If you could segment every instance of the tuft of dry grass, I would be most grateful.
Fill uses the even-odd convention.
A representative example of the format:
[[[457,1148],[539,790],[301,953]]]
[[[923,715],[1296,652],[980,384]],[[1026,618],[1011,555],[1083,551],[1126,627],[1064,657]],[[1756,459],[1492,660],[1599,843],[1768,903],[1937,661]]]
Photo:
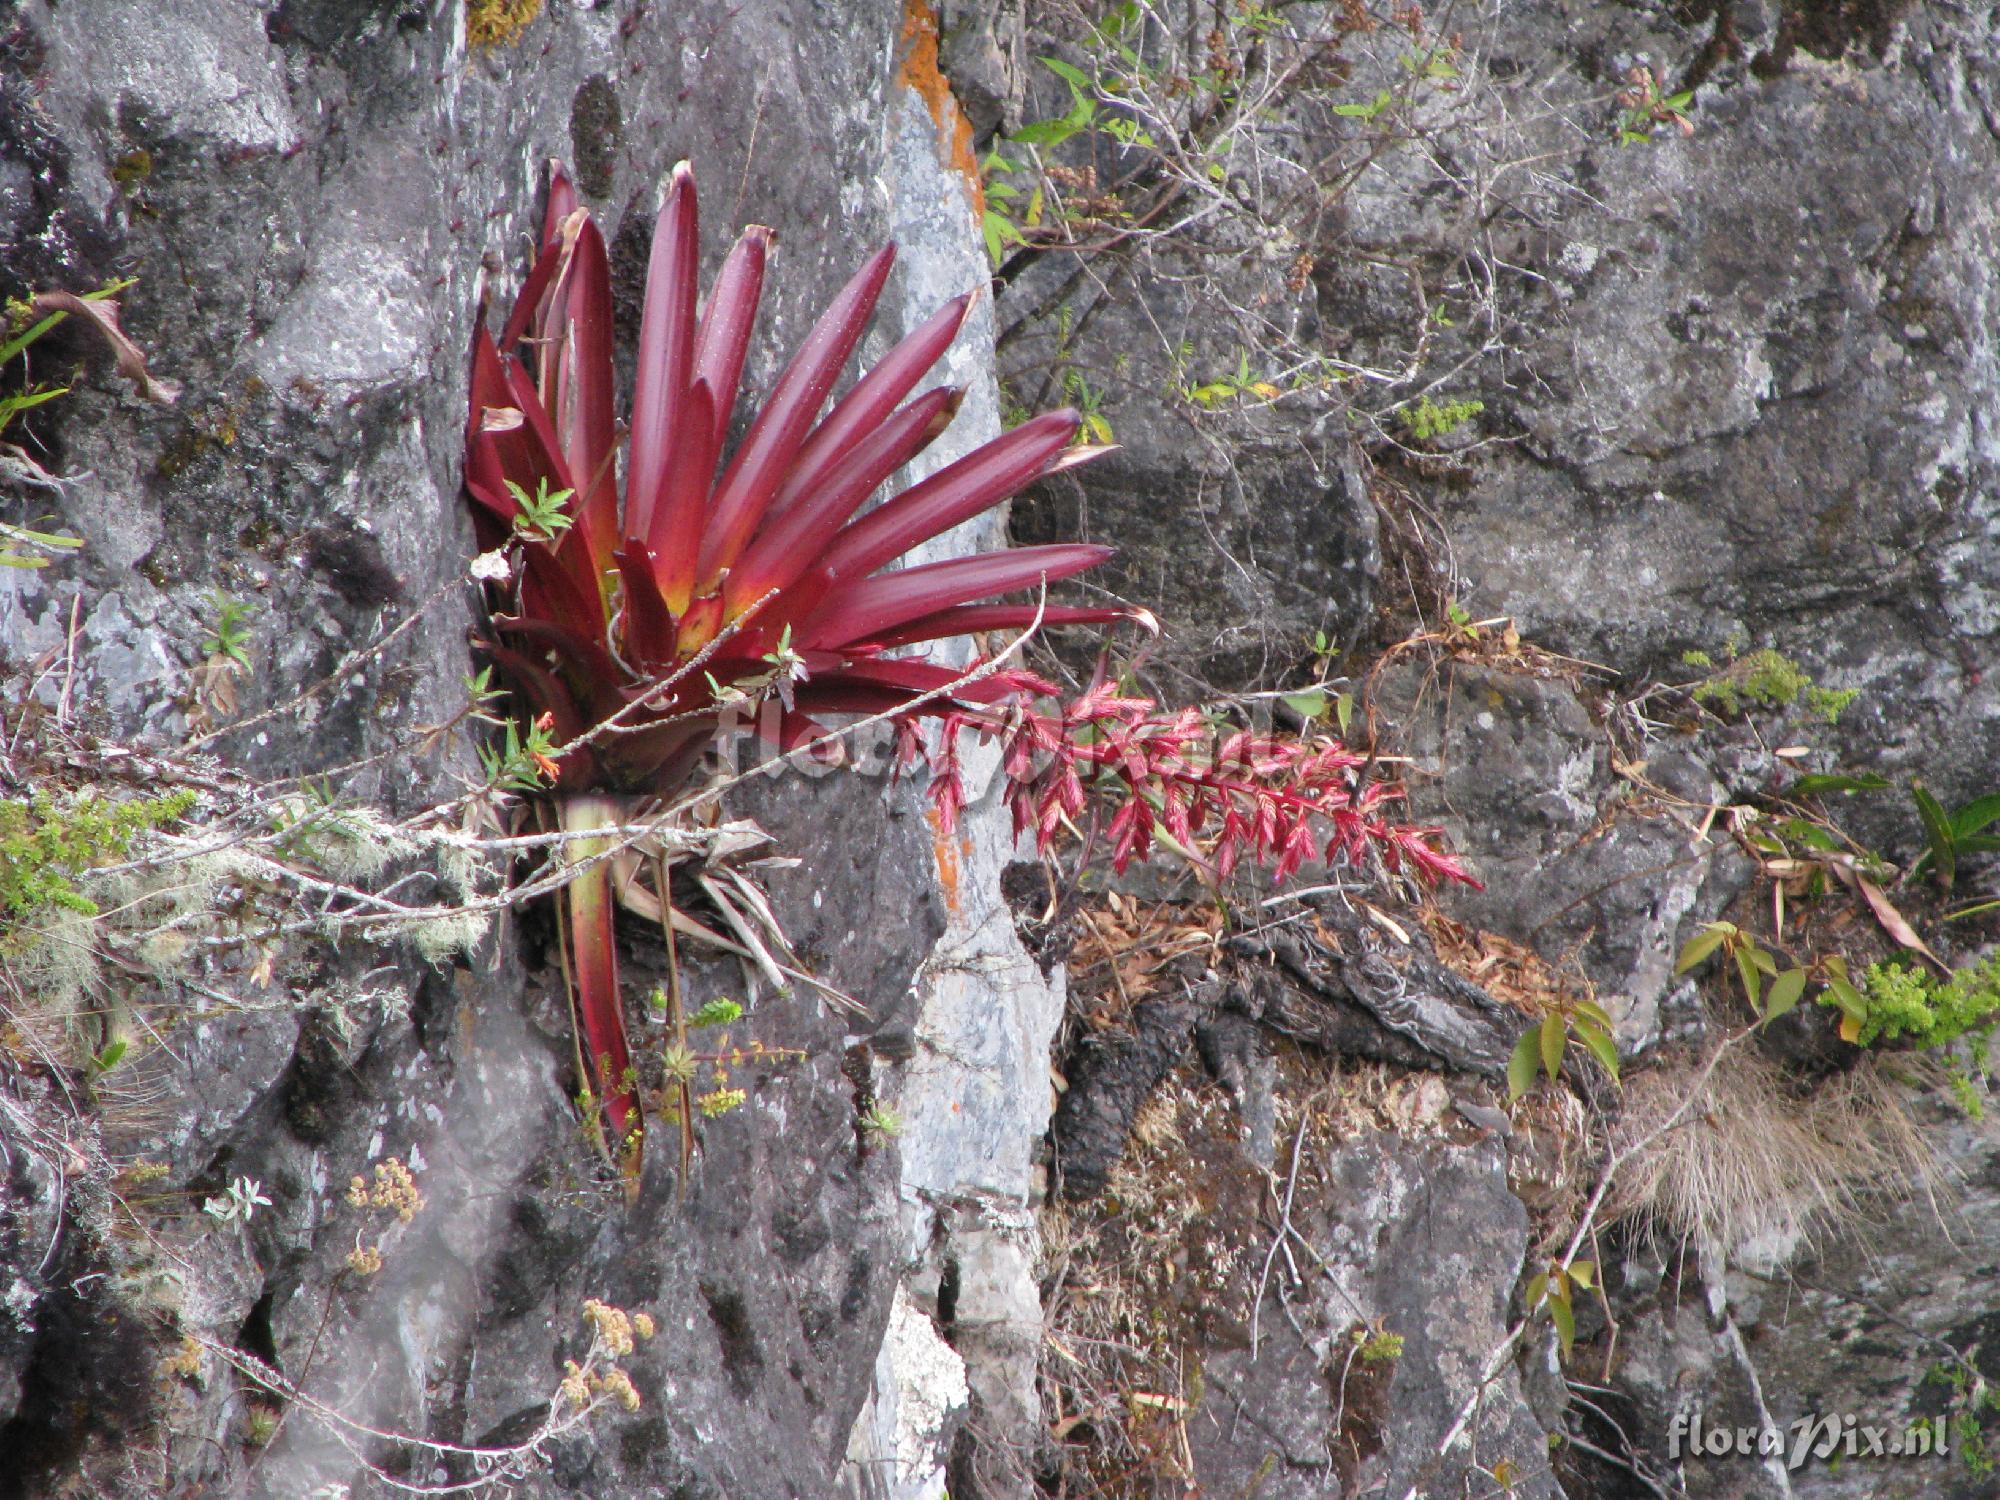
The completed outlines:
[[[1776,1065],[1750,1049],[1737,1047],[1719,1061],[1687,1119],[1635,1154],[1609,1198],[1611,1212],[1743,1263],[1781,1264],[1820,1237],[1869,1223],[1872,1208],[1886,1201],[1921,1196],[1934,1205],[1945,1173],[1935,1150],[1906,1107],[1907,1090],[1882,1074],[1871,1059],[1804,1092],[1787,1084]],[[1679,1109],[1695,1071],[1657,1069],[1631,1078],[1617,1135],[1624,1140],[1638,1140]]]

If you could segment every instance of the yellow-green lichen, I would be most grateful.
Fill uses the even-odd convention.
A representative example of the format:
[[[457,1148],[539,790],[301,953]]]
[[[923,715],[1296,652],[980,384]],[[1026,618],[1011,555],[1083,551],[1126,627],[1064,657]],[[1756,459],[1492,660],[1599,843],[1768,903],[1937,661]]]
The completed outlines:
[[[466,34],[469,45],[486,49],[492,49],[513,44],[542,11],[542,0],[466,0]]]

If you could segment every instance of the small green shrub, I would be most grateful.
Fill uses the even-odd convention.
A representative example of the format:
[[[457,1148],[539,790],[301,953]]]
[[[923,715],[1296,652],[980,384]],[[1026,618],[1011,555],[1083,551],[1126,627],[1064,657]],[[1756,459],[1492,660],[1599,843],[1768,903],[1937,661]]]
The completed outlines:
[[[1970,1033],[1990,1033],[2000,1016],[2000,953],[1939,979],[1922,969],[1891,960],[1870,965],[1859,988],[1865,1009],[1858,1019],[1857,1042],[1865,1047],[1879,1040],[1906,1040],[1923,1049],[1945,1047]],[[1821,996],[1822,1003],[1835,1003],[1831,997]]]
[[[55,908],[94,916],[98,907],[76,887],[75,878],[91,867],[123,858],[137,833],[180,820],[194,804],[195,792],[183,788],[157,798],[112,801],[86,793],[64,808],[46,793],[27,801],[0,800],[0,938],[39,911]]]
[[[1483,402],[1477,399],[1448,400],[1441,404],[1433,403],[1428,396],[1423,396],[1412,406],[1400,413],[1400,421],[1411,440],[1422,442],[1449,435],[1484,411]]]

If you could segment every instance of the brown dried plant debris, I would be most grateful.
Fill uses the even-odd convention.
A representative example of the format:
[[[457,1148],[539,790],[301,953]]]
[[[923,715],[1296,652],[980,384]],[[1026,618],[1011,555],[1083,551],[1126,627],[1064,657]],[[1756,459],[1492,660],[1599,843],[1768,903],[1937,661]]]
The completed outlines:
[[[1423,925],[1431,937],[1438,959],[1464,978],[1479,985],[1490,996],[1532,1018],[1563,1010],[1578,1000],[1594,999],[1594,989],[1583,976],[1566,973],[1529,947],[1502,935],[1470,927],[1446,916],[1434,906],[1427,906],[1422,913]]]
[[[1255,1165],[1241,1148],[1242,1119],[1227,1095],[1189,1064],[1161,1086],[1140,1112],[1104,1196],[1081,1204],[1051,1200],[1040,1212],[1045,1339],[1040,1380],[1059,1479],[1043,1493],[1073,1495],[1179,1493],[1193,1478],[1185,1432],[1209,1397],[1202,1376],[1204,1354],[1218,1348],[1249,1347],[1254,1301],[1291,1162],[1291,1144],[1299,1141],[1295,1203],[1322,1203],[1334,1189],[1328,1169],[1340,1143],[1375,1131],[1470,1140],[1473,1132],[1451,1109],[1451,1091],[1438,1075],[1367,1063],[1334,1070],[1292,1048],[1279,1054],[1276,1134],[1286,1145],[1274,1174]]]
[[[1074,1011],[1086,1027],[1098,1031],[1125,1024],[1134,1005],[1161,990],[1175,961],[1190,955],[1214,952],[1225,930],[1222,910],[1168,901],[1148,902],[1110,890],[1078,910],[1078,936],[1070,957],[1069,983]]]

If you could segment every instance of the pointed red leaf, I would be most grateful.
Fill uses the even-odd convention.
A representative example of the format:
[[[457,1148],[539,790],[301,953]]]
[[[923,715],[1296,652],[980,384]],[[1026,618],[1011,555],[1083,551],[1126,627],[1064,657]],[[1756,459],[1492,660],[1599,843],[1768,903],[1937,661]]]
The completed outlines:
[[[844,643],[847,649],[867,648],[886,649],[988,631],[1027,629],[1039,619],[1043,628],[1082,624],[1108,624],[1128,620],[1143,612],[1124,607],[1048,606],[1039,610],[1033,604],[957,605],[911,621],[864,642]]]
[[[662,491],[647,532],[640,535],[653,559],[661,596],[674,615],[684,613],[690,605],[701,538],[709,513],[709,501],[719,447],[712,391],[706,380],[698,380],[687,394],[679,450],[663,478]]]
[[[706,647],[716,636],[724,624],[721,598],[720,594],[709,594],[694,599],[680,615],[678,626],[677,652],[682,659],[687,659]],[[710,667],[714,670],[723,664],[717,662]]]
[[[554,384],[555,426],[573,482],[579,486],[573,530],[579,532],[599,578],[610,568],[618,539],[616,482],[612,299],[606,250],[598,229],[587,219],[582,222],[564,291],[562,328]]]
[[[672,663],[677,635],[674,617],[662,599],[656,579],[656,562],[650,550],[642,542],[628,540],[615,557],[624,585],[623,597],[625,654],[641,669]]]
[[[640,1129],[638,1102],[631,1083],[631,1059],[623,1015],[616,951],[612,862],[606,858],[577,874],[564,891],[570,917],[568,934],[587,1075],[604,1111],[608,1147],[614,1157],[622,1155],[628,1136]],[[565,832],[588,832],[620,823],[619,808],[611,798],[571,795],[558,803]],[[567,846],[569,857],[580,860],[602,853],[612,842],[608,839],[576,839]]]
[[[694,180],[686,161],[675,166],[668,194],[656,218],[637,356],[627,480],[626,537],[649,539],[651,519],[666,474],[683,438],[683,405],[689,385],[696,326],[698,258],[698,217]]]
[[[914,547],[1006,499],[1037,477],[1066,450],[1081,420],[1073,410],[1062,410],[1043,414],[979,448],[858,519],[835,538],[821,565],[836,578],[861,578]]]
[[[481,431],[483,413],[487,408],[508,406],[512,398],[507,384],[502,356],[485,326],[481,324],[473,330],[473,362],[469,393],[468,440]]]
[[[945,687],[966,675],[962,670],[919,659],[888,659],[848,664],[834,671],[814,676],[807,685],[818,690],[849,686],[900,689],[912,694],[919,694]]]
[[[825,400],[867,324],[894,259],[893,243],[878,251],[843,288],[792,359],[727,470],[717,492],[706,529],[697,570],[701,592],[711,589],[722,569],[732,567],[778,491]]]
[[[600,634],[568,630],[548,619],[525,614],[521,616],[495,616],[494,628],[509,638],[556,657],[558,669],[584,685],[591,700],[577,710],[582,717],[595,718],[596,699],[615,699],[614,689],[627,677],[604,647]]]
[[[559,236],[545,242],[516,297],[498,346],[502,353],[512,354],[528,331],[532,320],[541,310],[548,289],[565,261],[564,246]]]
[[[829,647],[869,639],[953,605],[1064,578],[1101,563],[1113,554],[1109,547],[1067,544],[1005,550],[920,566],[862,580],[834,591],[799,635],[801,646]]]
[[[528,698],[534,712],[522,717],[531,720],[547,715],[551,718],[553,737],[557,743],[567,742],[582,732],[583,725],[574,697],[559,677],[525,654],[495,643],[486,643],[482,649],[502,670],[513,689]]]
[[[706,382],[714,398],[712,418],[714,453],[719,453],[732,416],[760,296],[772,230],[760,225],[751,225],[744,232],[730,252],[711,289],[702,315],[693,362],[692,379]]]
[[[498,488],[500,468],[489,444],[478,444],[468,450],[466,488],[469,495],[503,524],[507,532],[511,532],[514,518],[520,513],[518,505],[504,489]]]
[[[923,325],[904,339],[842,398],[802,445],[792,471],[773,502],[772,513],[781,514],[822,482],[826,474],[860,438],[882,423],[949,347],[964,322],[973,301],[970,292],[952,300]]]
[[[533,494],[540,480],[547,479],[550,491],[575,487],[554,426],[544,408],[532,377],[518,359],[507,358],[501,362],[512,408],[520,413],[522,422],[504,430],[487,428],[495,439],[507,469],[507,477]]]
[[[700,716],[612,737],[601,756],[608,769],[608,782],[637,791],[655,791],[663,795],[679,792],[719,729],[716,719]]]
[[[560,162],[550,160],[550,175],[541,244],[546,247],[558,238],[560,226],[565,219],[580,206],[576,190],[568,172]]]
[[[725,617],[733,618],[768,591],[786,588],[821,558],[832,538],[889,476],[946,430],[958,410],[964,392],[943,386],[913,400],[854,443],[839,459],[822,470],[817,488],[805,494],[788,511],[770,515],[730,573],[725,588]]]

